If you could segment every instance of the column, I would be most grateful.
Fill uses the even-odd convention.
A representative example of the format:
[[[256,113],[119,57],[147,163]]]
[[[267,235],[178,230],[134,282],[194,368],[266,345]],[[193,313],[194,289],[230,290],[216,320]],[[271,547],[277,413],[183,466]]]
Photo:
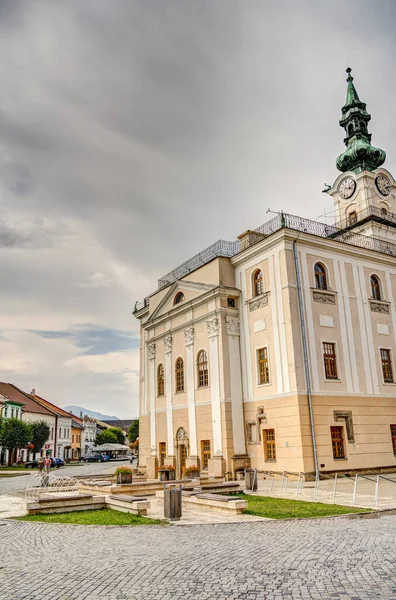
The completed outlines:
[[[156,443],[156,418],[155,405],[156,397],[155,374],[155,358],[156,346],[154,342],[152,342],[147,344],[147,352],[149,363],[150,400],[149,404],[150,414],[150,455],[147,459],[147,478],[152,479],[156,478],[157,474],[158,465]]]
[[[234,454],[241,455],[245,455],[246,451],[245,443],[244,424],[243,402],[242,393],[241,368],[240,345],[239,341],[240,335],[240,322],[239,318],[226,316],[225,319],[226,330],[228,335],[229,355],[230,379],[230,388],[232,407],[232,423],[234,450]]]
[[[165,367],[166,403],[167,425],[167,457],[174,457],[174,446],[173,425],[172,402],[173,404],[172,387],[173,374],[172,355],[172,350],[173,340],[171,335],[167,335],[164,339],[165,355]]]
[[[186,367],[185,371],[187,391],[189,431],[190,455],[187,461],[188,466],[193,466],[198,465],[198,449],[197,438],[196,419],[195,396],[195,359],[194,346],[195,332],[193,327],[190,327],[184,330],[184,334],[186,350]]]
[[[212,476],[222,475],[224,470],[223,466],[222,437],[221,408],[220,388],[219,365],[219,350],[218,346],[219,340],[220,321],[216,316],[207,322],[208,335],[209,341],[209,376],[211,391],[212,422],[213,440],[213,446],[212,457],[209,461],[209,475]]]

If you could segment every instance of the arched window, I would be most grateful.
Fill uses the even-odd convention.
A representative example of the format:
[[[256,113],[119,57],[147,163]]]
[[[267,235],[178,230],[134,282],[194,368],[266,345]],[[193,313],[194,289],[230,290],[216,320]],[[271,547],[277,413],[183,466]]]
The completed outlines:
[[[328,288],[327,277],[325,267],[320,263],[316,263],[314,268],[315,278],[315,287],[318,289],[323,290],[327,290]]]
[[[385,207],[381,207],[381,216],[386,216],[387,214],[387,209]]]
[[[381,294],[380,283],[378,278],[376,275],[372,275],[370,278],[371,294],[371,298],[374,300],[381,300]]]
[[[183,360],[180,356],[176,361],[175,369],[176,383],[176,392],[180,392],[184,391],[184,364]]]
[[[203,387],[208,386],[208,361],[207,352],[204,350],[200,350],[197,356],[197,367],[198,383],[198,387]]]
[[[184,296],[183,292],[179,291],[176,295],[174,299],[174,305],[181,303],[183,300],[184,302]]]
[[[258,268],[253,274],[253,296],[255,297],[260,295],[264,293],[264,288],[262,271]]]
[[[163,364],[159,364],[157,370],[157,392],[158,396],[163,396],[164,394],[165,389],[164,372],[164,368]]]

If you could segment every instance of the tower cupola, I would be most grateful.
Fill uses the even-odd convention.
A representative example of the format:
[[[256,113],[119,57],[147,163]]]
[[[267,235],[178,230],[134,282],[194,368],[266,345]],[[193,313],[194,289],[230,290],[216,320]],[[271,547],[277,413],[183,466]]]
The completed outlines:
[[[342,109],[342,116],[339,122],[340,126],[345,129],[346,135],[344,140],[347,150],[338,157],[336,163],[337,169],[343,172],[350,171],[357,173],[364,171],[374,171],[384,163],[386,156],[385,150],[371,146],[371,135],[368,131],[368,124],[371,119],[371,115],[366,111],[366,103],[362,102],[359,97],[353,82],[353,78],[351,74],[351,70],[348,66],[346,70],[348,76],[346,80],[348,84],[347,89],[346,102]]]

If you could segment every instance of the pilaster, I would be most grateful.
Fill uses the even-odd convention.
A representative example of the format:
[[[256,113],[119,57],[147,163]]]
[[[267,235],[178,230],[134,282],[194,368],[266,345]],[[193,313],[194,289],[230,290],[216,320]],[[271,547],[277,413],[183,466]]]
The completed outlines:
[[[212,417],[213,439],[213,457],[223,457],[222,446],[221,406],[220,389],[219,356],[219,341],[220,321],[218,317],[214,317],[207,321],[207,326],[209,342],[209,353],[210,375]]]
[[[156,420],[155,405],[156,397],[155,374],[155,364],[156,346],[155,342],[151,342],[147,344],[147,354],[149,362],[149,370],[150,392],[150,448],[151,456],[155,457],[157,453],[156,446]]]
[[[197,439],[196,420],[195,397],[195,371],[194,348],[195,332],[193,327],[189,327],[184,330],[184,334],[186,350],[186,376],[187,396],[188,410],[189,432],[190,453],[189,462],[193,461],[191,465],[198,465],[198,450]]]
[[[167,425],[167,454],[170,458],[174,456],[174,447],[173,424],[173,415],[172,413],[173,407],[172,384],[173,376],[172,353],[173,339],[169,333],[164,339],[165,355],[166,371],[165,369],[166,401]]]
[[[232,410],[232,424],[234,451],[235,455],[242,455],[246,454],[244,427],[243,400],[242,393],[241,368],[240,343],[240,321],[238,317],[232,317],[226,316],[224,320],[226,331],[228,336],[229,354],[230,382]]]

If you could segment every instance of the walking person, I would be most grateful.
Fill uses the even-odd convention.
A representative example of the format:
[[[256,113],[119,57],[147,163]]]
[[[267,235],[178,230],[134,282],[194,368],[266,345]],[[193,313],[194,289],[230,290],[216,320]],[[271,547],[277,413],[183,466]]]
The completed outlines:
[[[44,484],[43,474],[44,468],[44,461],[43,463],[41,456],[38,461],[38,470],[41,480],[41,486],[45,485]]]
[[[44,460],[44,470],[46,474],[48,474],[51,466],[51,458],[47,455]]]

